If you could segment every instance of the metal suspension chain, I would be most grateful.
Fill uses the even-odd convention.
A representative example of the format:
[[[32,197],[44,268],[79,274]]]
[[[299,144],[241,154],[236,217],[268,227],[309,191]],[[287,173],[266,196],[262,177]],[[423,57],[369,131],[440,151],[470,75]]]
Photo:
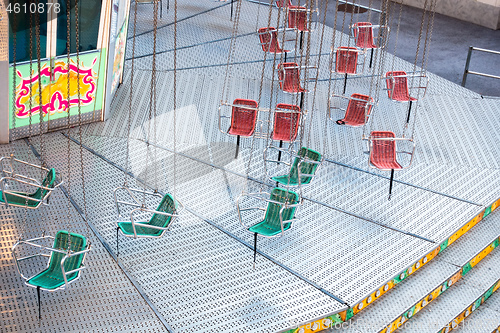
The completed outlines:
[[[76,36],[75,40],[76,44],[77,76],[77,82],[78,114],[79,128],[80,156],[81,178],[83,197],[85,222],[86,230],[86,238],[88,238],[90,234],[90,230],[88,222],[87,207],[86,193],[85,180],[84,170],[83,153],[82,128],[81,100],[80,79],[80,69],[79,46],[79,35],[80,31],[79,22],[79,0],[75,0],[75,24]],[[86,246],[90,246],[90,243]]]
[[[16,120],[17,116],[16,113],[17,109],[16,102],[16,96],[17,86],[16,82],[17,72],[17,63],[16,65],[17,59],[17,31],[14,31],[14,29],[17,30],[17,18],[15,14],[12,17],[12,26],[14,27],[13,32],[13,61],[12,88],[13,86],[12,95],[12,123],[13,125],[11,138],[14,138],[16,127]],[[15,145],[11,144],[12,153],[11,151],[11,157],[15,156]]]
[[[333,31],[331,45],[331,49],[329,63],[329,70],[328,91],[327,96],[328,100],[327,105],[328,109],[328,113],[330,113],[330,100],[332,88],[332,82],[333,66],[335,54],[334,49],[335,51],[336,27]],[[325,141],[327,137],[328,131],[329,117],[325,117],[325,122],[323,128],[323,144],[326,152],[326,146]],[[337,24],[339,0],[336,0],[335,9],[334,28]],[[335,91],[336,85],[336,79],[333,85],[333,91]]]
[[[71,197],[71,141],[70,137],[71,137],[70,104],[71,99],[70,96],[71,91],[70,90],[70,65],[71,57],[70,59],[71,49],[71,11],[70,9],[71,5],[70,0],[66,0],[67,11],[66,9],[67,19],[66,21],[67,25],[67,39],[66,43],[67,53],[67,115],[67,179],[68,183],[67,187],[68,197]],[[69,199],[67,202],[67,230],[69,230],[70,224],[72,217],[71,203]],[[69,248],[71,248],[71,244],[69,242]],[[68,238],[71,240],[71,237]]]
[[[424,42],[424,47],[422,59],[422,73],[426,73],[427,69],[428,57],[429,56],[428,47],[431,41],[434,23],[436,0],[431,0],[430,8],[431,16],[428,20],[425,43]],[[418,113],[414,112],[414,122],[411,135],[411,139],[413,141],[416,130],[417,121],[417,117]],[[419,77],[419,86],[421,86],[422,77]],[[419,98],[419,96],[416,97]]]
[[[30,83],[29,106],[29,135],[28,142],[31,146],[32,130],[32,119],[33,97],[33,93],[32,89],[33,85],[32,83],[33,75],[32,71],[33,47],[33,18],[31,12],[29,17],[30,23],[30,31],[29,44],[30,52],[29,50],[30,56],[29,68],[30,74]],[[25,200],[25,206],[24,223],[20,233],[20,239],[23,239],[27,226],[28,220],[28,197]]]
[[[124,186],[127,186],[127,179],[129,167],[130,143],[131,121],[132,111],[134,84],[134,73],[135,53],[136,39],[137,17],[137,2],[135,2],[134,15],[134,24],[132,46],[131,73],[130,76],[130,87],[128,111],[127,126],[126,152],[125,164],[124,179]]]
[[[156,95],[155,91],[156,87],[156,46],[157,36],[158,14],[158,2],[155,0],[153,8],[154,8],[153,13],[154,18],[153,23],[153,33],[154,39],[153,43],[152,64],[152,74],[150,92],[150,97],[148,117],[148,125],[146,143],[146,160],[145,177],[149,177],[149,165],[151,145],[150,146],[151,134],[151,128],[153,116],[153,111],[156,115],[156,105],[155,101]],[[154,175],[155,179],[154,181],[155,183],[154,190],[156,193],[158,189],[156,179],[157,175],[155,171]],[[146,204],[146,193],[144,190],[143,195],[143,206],[147,205]],[[145,182],[144,186],[146,190],[147,182],[145,178],[146,184]],[[153,161],[153,164],[156,164],[156,161]],[[156,166],[154,166],[154,167],[156,171]]]
[[[316,74],[314,86],[313,101],[311,109],[311,118],[309,126],[308,135],[307,139],[306,144],[309,147],[311,139],[312,127],[312,122],[313,124],[312,117],[312,113],[315,108],[317,88],[319,75],[319,67],[321,63],[322,52],[323,48],[324,32],[325,32],[326,20],[328,5],[329,1],[324,1],[325,3],[323,19],[322,28],[320,39],[320,44],[319,51]]]
[[[417,66],[420,49],[421,42],[424,28],[426,14],[427,12],[427,8],[428,0],[425,0],[424,7],[422,15],[421,23],[418,40],[414,63],[413,66],[413,73],[416,73]],[[414,120],[418,110],[418,100],[417,102],[413,112]],[[403,129],[403,137],[407,136],[406,135],[406,131],[408,127],[408,124],[406,124]],[[412,78],[411,82],[411,86],[413,86],[414,78]],[[415,127],[415,124],[413,124],[413,127]]]
[[[174,96],[173,102],[174,112],[174,169],[173,192],[174,200],[176,200],[176,191],[177,159],[177,134],[176,130],[177,114],[177,31],[177,25],[178,5],[177,0],[174,0],[174,65],[174,92],[173,90]]]
[[[400,29],[402,16],[403,2],[402,0],[401,0],[400,4],[399,2],[400,7],[398,19],[396,35],[394,49],[393,55],[392,68],[391,70],[394,71],[395,61],[397,53],[397,49],[399,36]]]
[[[236,45],[236,41],[238,30],[240,17],[241,5],[241,0],[238,0],[237,3],[235,13],[235,19],[233,23],[232,35],[231,37],[228,55],[227,61],[224,81],[223,85],[221,103],[225,101],[227,102],[227,97],[229,93],[229,88],[230,84],[229,84],[228,80],[231,80],[231,74],[233,63],[232,65],[232,60],[234,56]],[[227,92],[226,90],[227,87]]]
[[[381,54],[383,52],[376,52],[374,62],[378,66],[374,66],[373,75],[371,80],[369,96],[373,98],[375,102],[378,102],[380,98],[381,86],[381,78],[383,77],[383,73],[387,57]],[[384,0],[381,6],[381,10],[383,15],[381,15],[379,23],[380,25],[387,24],[391,17],[390,4],[389,0]],[[373,128],[374,121],[372,116],[369,121],[369,124],[365,124],[363,127],[362,139],[367,139],[367,135],[366,131],[367,127],[369,128],[368,135],[371,135]],[[389,39],[390,33],[380,37],[384,38],[379,43],[385,43]],[[374,96],[371,95],[374,89]],[[375,68],[379,68],[376,71]],[[373,90],[373,86],[375,87]]]

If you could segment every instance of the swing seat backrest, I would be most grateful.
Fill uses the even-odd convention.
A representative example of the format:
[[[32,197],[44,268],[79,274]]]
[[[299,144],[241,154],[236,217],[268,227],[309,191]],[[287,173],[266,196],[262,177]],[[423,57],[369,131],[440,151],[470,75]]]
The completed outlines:
[[[273,177],[272,179],[284,185],[297,186],[299,185],[299,162],[300,164],[300,171],[301,175],[300,182],[301,185],[306,185],[310,183],[313,177],[314,176],[303,176],[306,174],[314,175],[319,165],[315,163],[304,161],[304,157],[311,161],[320,162],[321,160],[321,154],[318,152],[308,148],[302,147],[299,151],[298,155],[295,159],[288,175]]]
[[[358,56],[359,50],[355,47],[339,47],[336,52],[336,66],[335,70],[337,73],[352,74],[350,75],[357,74],[357,68]]]
[[[278,53],[287,52],[287,50],[284,50],[280,48],[278,39],[277,30],[273,27],[269,27],[265,28],[260,28],[258,31],[260,41],[262,48],[263,52]]]
[[[281,103],[276,106],[276,110],[274,118],[274,123],[272,137],[273,140],[276,140],[288,142],[293,142],[297,136],[300,119],[301,111],[299,106],[288,104]]]
[[[297,203],[299,198],[298,193],[280,188],[274,188],[271,193],[270,200],[279,202],[282,204],[272,203],[273,202],[268,203],[264,220],[249,228],[249,231],[254,232],[261,235],[270,237],[278,234],[282,231],[281,227],[280,212],[285,204],[292,205]],[[291,207],[289,208],[285,208],[282,213],[283,227],[284,232],[291,227],[291,222],[284,222],[293,219],[295,216],[296,207]]]
[[[402,166],[397,162],[396,157],[396,140],[371,140],[370,162],[377,168],[381,170],[402,169]],[[394,132],[388,131],[373,131],[370,136],[372,138],[395,138]]]
[[[233,103],[231,119],[231,125],[227,134],[247,137],[252,136],[255,130],[257,116],[257,112],[258,104],[256,101],[247,99],[235,99]],[[245,106],[250,107],[245,109]]]
[[[42,180],[41,186],[49,188],[54,188],[55,181],[56,177],[56,173],[54,168],[52,168],[48,171],[47,175],[43,181]],[[48,191],[49,190],[38,188],[38,190],[34,193],[31,196],[37,199],[43,199],[46,195]]]
[[[358,22],[353,25],[353,32],[357,47],[365,49],[370,49],[377,48],[377,45],[374,43],[373,28],[372,24],[369,22]]]
[[[28,205],[26,206],[33,208],[42,205],[40,201],[31,200],[26,198],[27,197],[39,200],[43,200],[48,194],[49,190],[38,188],[34,193],[28,194],[20,192],[14,192],[17,194],[25,196],[25,197],[21,197],[5,193],[5,197],[7,198],[7,202],[10,204],[22,206]],[[55,169],[51,168],[42,182],[40,186],[53,189],[55,185],[56,175]],[[0,191],[0,202],[4,202],[4,195]]]
[[[364,125],[366,121],[366,117],[370,114],[372,107],[371,103],[367,108],[368,101],[373,103],[374,99],[366,95],[358,94],[353,94],[350,99],[346,110],[345,117],[342,121],[346,125],[355,127]]]
[[[171,214],[176,214],[176,203],[171,194],[166,193],[156,210],[156,211]],[[163,215],[155,213],[151,218],[148,224],[154,226],[165,228],[169,225],[172,219],[172,216]],[[155,233],[158,232],[164,232],[160,230],[148,229]]]
[[[276,1],[276,5],[278,8],[282,8],[284,7],[286,8],[291,6],[292,5],[291,0],[278,0]]]
[[[393,100],[403,102],[411,101],[415,101],[416,99],[410,96],[409,91],[407,72],[403,71],[390,71],[386,73],[386,84],[388,93],[388,97]]]
[[[288,28],[296,29],[299,31],[308,31],[307,26],[307,11],[306,7],[300,6],[289,6],[288,9]]]
[[[48,268],[28,280],[26,284],[46,290],[54,290],[60,287],[65,283],[62,270],[61,269],[61,262],[65,254],[57,252],[52,252],[50,258]],[[85,237],[81,235],[73,233],[69,234],[67,231],[59,231],[55,237],[53,248],[67,252],[70,245],[72,252],[79,252],[85,250],[87,245],[87,241]],[[68,272],[80,268],[82,265],[85,254],[78,254],[80,255],[71,256],[65,260],[64,267],[65,271]],[[78,277],[79,272],[74,272],[66,276],[68,283]]]
[[[301,87],[300,80],[300,74],[299,67],[297,63],[289,62],[284,63],[280,63],[278,66],[278,75],[280,88],[284,91],[290,93],[296,93],[304,92],[308,91]]]

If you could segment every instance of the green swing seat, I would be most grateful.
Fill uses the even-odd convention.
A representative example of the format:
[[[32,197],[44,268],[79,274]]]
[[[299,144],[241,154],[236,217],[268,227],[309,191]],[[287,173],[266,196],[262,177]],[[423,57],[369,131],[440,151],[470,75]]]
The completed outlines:
[[[26,284],[33,287],[38,287],[45,290],[53,291],[65,285],[65,281],[61,267],[61,262],[65,255],[65,254],[58,252],[52,252],[50,258],[48,268],[26,281]],[[66,231],[59,231],[55,237],[53,248],[66,252],[68,251],[69,242],[71,245],[71,251],[75,253],[77,252],[84,251],[87,245],[87,241],[85,237],[81,235],[73,233],[70,234]],[[67,258],[64,263],[64,268],[65,272],[69,272],[81,268],[85,254],[85,253],[75,255]],[[68,282],[75,280],[79,275],[79,271],[65,275]]]
[[[164,228],[167,228],[172,220],[172,216],[155,213],[147,223],[139,223],[135,222],[135,229],[138,237],[160,237],[166,231],[164,230],[147,227],[148,226],[152,226]],[[163,198],[156,210],[157,212],[161,212],[170,214],[175,215],[177,210],[177,203],[170,194],[166,194]],[[130,237],[134,237],[134,231],[133,227],[132,222],[118,222],[118,227],[122,232],[126,236]]]
[[[43,200],[50,191],[46,189],[39,188],[32,194],[20,192],[4,192],[0,190],[0,203],[21,207],[33,208],[37,208],[41,205]],[[53,189],[55,185],[56,175],[55,169],[51,168],[48,172],[44,180],[42,182],[40,186]],[[13,194],[18,194],[18,196]]]
[[[270,200],[282,203],[280,204],[269,201],[264,219],[264,220],[247,229],[251,232],[267,237],[272,237],[282,232],[281,221],[283,221],[283,231],[290,229],[292,222],[285,222],[294,218],[296,207],[285,208],[282,212],[282,220],[280,220],[280,212],[284,204],[295,205],[298,201],[299,197],[297,193],[280,188],[274,188],[271,193]]]
[[[320,164],[308,162],[303,158],[316,162],[320,162],[322,157],[320,153],[311,149],[303,147],[299,151],[298,156],[301,157],[296,157],[288,175],[285,175],[273,177],[271,179],[283,185],[288,186],[292,186],[307,185],[312,181],[314,173],[315,173],[319,165]],[[300,184],[299,181],[299,170],[300,172]]]

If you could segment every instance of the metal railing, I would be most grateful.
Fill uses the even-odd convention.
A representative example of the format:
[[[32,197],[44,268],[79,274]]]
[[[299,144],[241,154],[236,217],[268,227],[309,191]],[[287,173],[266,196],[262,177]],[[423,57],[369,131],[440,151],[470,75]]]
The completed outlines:
[[[469,74],[475,75],[492,78],[499,79],[500,79],[500,76],[492,75],[490,74],[477,72],[473,71],[469,71],[470,61],[471,61],[472,51],[478,51],[483,52],[500,55],[500,51],[496,51],[470,46],[469,49],[465,67],[463,77],[462,84],[461,84],[464,88],[465,86],[468,73]]]

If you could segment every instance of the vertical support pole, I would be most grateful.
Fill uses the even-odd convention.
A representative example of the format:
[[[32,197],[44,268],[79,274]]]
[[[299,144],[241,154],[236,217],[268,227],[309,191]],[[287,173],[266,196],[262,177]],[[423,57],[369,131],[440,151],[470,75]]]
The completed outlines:
[[[233,12],[233,6],[234,0],[231,0],[231,20],[232,22]]]
[[[463,75],[462,86],[463,87],[465,87],[467,76],[469,69],[471,58],[471,56],[473,49],[472,45],[471,47],[470,45],[468,53],[465,67]]]
[[[300,50],[302,50],[303,46],[303,31],[301,31],[300,34]]]
[[[254,233],[254,253],[253,268],[255,269],[256,258],[257,248],[257,233]]]
[[[373,57],[374,53],[374,48],[371,49],[371,54],[370,59],[369,68],[372,68]]]
[[[287,61],[287,52],[283,52],[285,53],[284,60],[285,64]],[[283,44],[283,46],[284,46],[284,45]]]
[[[348,74],[346,73],[345,72],[344,84],[343,91],[343,95],[345,95],[346,91],[346,87]]]
[[[239,153],[240,141],[240,137],[238,134],[237,138],[236,149],[235,155],[235,159],[237,159]]]
[[[119,229],[121,228],[117,227],[116,232],[116,237],[117,249],[116,253],[117,259],[118,262],[119,250]]]
[[[162,9],[163,5],[162,7],[163,0],[160,0],[160,20],[162,17],[162,11],[163,11]],[[169,4],[169,0],[167,0],[167,10],[168,12]]]
[[[278,150],[278,161],[280,161],[281,157],[281,150]],[[279,148],[282,148],[283,144],[283,141],[281,140],[280,139]]]
[[[301,92],[301,93],[300,101],[299,106],[302,113],[303,108],[304,98],[304,92]],[[293,120],[293,117],[292,118]]]
[[[39,320],[41,320],[41,303],[40,290],[40,286],[37,286],[37,292],[38,304]]]
[[[390,183],[389,192],[389,196],[388,200],[392,199],[391,198],[393,184],[394,174],[394,169],[391,169]]]
[[[412,106],[413,101],[411,99],[409,102],[409,106],[408,111],[406,123],[408,124],[410,120],[410,118]]]

